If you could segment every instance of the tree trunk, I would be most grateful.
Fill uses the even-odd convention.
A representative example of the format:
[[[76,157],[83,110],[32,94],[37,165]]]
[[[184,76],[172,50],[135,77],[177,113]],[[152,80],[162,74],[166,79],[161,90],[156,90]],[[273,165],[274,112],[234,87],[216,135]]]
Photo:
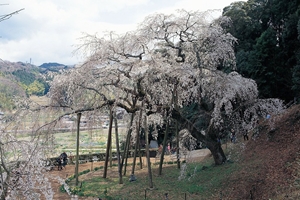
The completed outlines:
[[[75,172],[76,182],[75,180],[75,184],[77,187],[79,182],[78,179],[79,163],[79,141],[80,125],[81,113],[77,113],[77,130],[76,145],[76,159]]]
[[[220,165],[224,163],[225,161],[226,163],[226,157],[220,143],[219,142],[211,141],[207,141],[206,144],[207,147],[211,152],[213,156],[215,164],[218,165]]]
[[[115,127],[115,131],[116,145],[117,154],[118,168],[119,180],[119,184],[123,184],[122,176],[122,172],[120,158],[119,140],[118,129],[118,125],[117,120],[116,113],[115,111],[113,116],[114,116]]]
[[[183,124],[187,125],[185,126],[192,135],[194,137],[199,141],[203,142],[211,152],[213,156],[215,164],[220,165],[226,162],[226,157],[220,144],[217,139],[217,134],[216,130],[212,129],[213,125],[212,123],[207,129],[205,135],[202,134],[200,130],[197,129],[192,122],[187,119],[183,117],[179,111],[173,108],[172,113],[172,117],[182,124]]]
[[[216,130],[212,129],[213,125],[210,125],[207,130],[207,135],[205,143],[207,147],[211,152],[213,156],[215,164],[218,165],[220,165],[226,162],[226,157],[223,150],[221,146],[221,142],[218,140],[218,136],[217,135]]]
[[[110,149],[112,137],[112,126],[113,120],[112,109],[110,106],[109,110],[110,108],[110,119],[109,124],[108,137],[107,142],[106,155],[104,167],[104,171],[103,178],[107,178],[107,172],[108,168],[109,156]]]

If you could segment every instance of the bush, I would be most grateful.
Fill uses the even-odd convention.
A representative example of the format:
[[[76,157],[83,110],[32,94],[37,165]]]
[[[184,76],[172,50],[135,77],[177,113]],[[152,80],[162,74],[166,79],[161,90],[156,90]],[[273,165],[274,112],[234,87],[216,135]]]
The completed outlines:
[[[74,195],[79,195],[80,192],[81,194],[81,188],[77,186],[71,188],[70,186],[70,193]]]
[[[97,171],[102,168],[99,167],[95,167],[94,170],[95,171]]]
[[[90,169],[86,169],[88,170],[85,170],[81,172],[78,174],[79,176],[85,174],[89,173],[90,171]]]
[[[61,185],[59,189],[60,189],[60,192],[65,193],[66,191],[64,187],[64,185]]]
[[[75,178],[75,175],[72,175],[68,177],[65,181],[67,184]]]

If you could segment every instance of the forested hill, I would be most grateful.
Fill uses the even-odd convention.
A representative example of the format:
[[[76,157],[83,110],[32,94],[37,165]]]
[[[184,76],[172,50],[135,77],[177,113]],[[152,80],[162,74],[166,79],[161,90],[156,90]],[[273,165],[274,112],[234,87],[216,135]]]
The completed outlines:
[[[48,82],[49,80],[46,75],[49,71],[57,72],[62,69],[72,68],[74,66],[67,66],[62,64],[56,63],[45,63],[40,66],[36,66],[28,63],[3,61],[1,59],[0,66],[0,110],[12,110],[14,107],[13,96],[18,96],[23,97],[31,95],[44,96],[49,90],[49,86]]]
[[[43,64],[39,66],[41,71],[43,72],[48,71],[53,71],[57,72],[62,69],[68,69],[73,67],[75,66],[68,66],[63,64],[52,62],[48,63],[43,63]]]
[[[259,92],[261,98],[278,98],[286,100],[287,103],[295,98],[300,99],[300,30],[300,5],[299,0],[288,0],[290,1],[276,0],[269,1],[261,0],[249,0],[247,1],[237,1],[228,6],[223,9],[223,15],[231,18],[232,24],[227,30],[230,33],[238,40],[235,50],[237,67],[237,71],[244,76],[255,80],[258,86]]]

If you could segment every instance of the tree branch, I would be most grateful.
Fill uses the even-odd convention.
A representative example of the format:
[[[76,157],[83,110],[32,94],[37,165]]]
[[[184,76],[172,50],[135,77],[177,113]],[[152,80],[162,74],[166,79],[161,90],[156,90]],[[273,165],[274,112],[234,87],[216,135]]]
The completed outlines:
[[[24,10],[24,8],[19,10],[18,10],[8,14],[2,15],[0,17],[0,22],[1,22],[10,18],[14,15],[17,14],[23,10]]]

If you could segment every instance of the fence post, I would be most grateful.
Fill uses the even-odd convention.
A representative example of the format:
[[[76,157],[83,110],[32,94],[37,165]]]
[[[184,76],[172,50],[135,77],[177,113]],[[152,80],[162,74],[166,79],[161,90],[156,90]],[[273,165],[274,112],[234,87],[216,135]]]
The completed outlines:
[[[147,199],[147,190],[145,188],[145,200]]]

